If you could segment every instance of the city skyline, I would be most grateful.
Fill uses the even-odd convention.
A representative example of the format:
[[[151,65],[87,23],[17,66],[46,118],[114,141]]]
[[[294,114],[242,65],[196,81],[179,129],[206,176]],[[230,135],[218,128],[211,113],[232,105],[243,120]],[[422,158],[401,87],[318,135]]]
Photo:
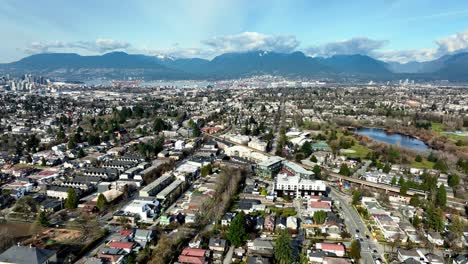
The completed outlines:
[[[457,1],[433,2],[388,0],[384,1],[361,1],[351,4],[334,1],[323,3],[316,1],[297,1],[285,3],[278,1],[259,1],[252,3],[245,1],[206,1],[198,2],[173,1],[169,4],[160,2],[140,1],[125,5],[114,5],[109,1],[101,1],[97,4],[44,1],[39,4],[31,1],[5,1],[0,7],[0,11],[5,15],[0,18],[0,28],[8,37],[0,48],[0,62],[11,62],[32,54],[48,52],[68,52],[91,55],[115,51],[152,55],[167,55],[175,57],[197,57],[210,59],[222,53],[261,50],[284,52],[301,51],[310,56],[330,56],[336,54],[364,54],[381,60],[403,62],[432,60],[447,54],[462,52],[468,50],[468,4]]]

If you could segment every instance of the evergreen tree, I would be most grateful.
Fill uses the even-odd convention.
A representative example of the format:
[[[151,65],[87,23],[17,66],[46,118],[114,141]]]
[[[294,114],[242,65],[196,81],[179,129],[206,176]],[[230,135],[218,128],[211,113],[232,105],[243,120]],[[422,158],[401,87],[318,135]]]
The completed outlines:
[[[193,131],[193,136],[195,137],[199,137],[201,135],[201,131],[197,124],[192,120],[190,120],[189,124]]]
[[[360,260],[361,256],[361,245],[359,241],[357,240],[353,240],[351,244],[350,250],[350,254],[351,258],[353,258],[357,263]]]
[[[67,198],[65,201],[65,208],[69,209],[73,209],[77,208],[78,204],[78,197],[76,192],[73,188],[69,188],[67,192]]]
[[[460,177],[456,174],[452,174],[448,176],[448,185],[453,188],[455,188],[459,185],[460,181]]]
[[[99,195],[97,200],[96,207],[101,211],[103,211],[107,204],[108,203],[104,195],[102,193],[100,194]]]
[[[449,230],[453,237],[457,239],[460,239],[463,234],[464,228],[463,222],[462,221],[458,215],[454,215],[453,214],[451,223],[449,226]]]
[[[278,236],[275,241],[275,246],[274,257],[276,261],[276,263],[281,264],[286,264],[293,263],[293,249],[291,244],[291,240],[289,234],[287,230],[281,230],[278,235]]]
[[[211,164],[209,164],[201,168],[201,172],[200,170],[201,176],[205,177],[203,176],[207,176],[212,172],[212,168]]]
[[[340,168],[339,174],[343,175],[344,176],[350,176],[351,174],[350,170],[347,165],[348,164],[343,163]]]
[[[409,184],[407,182],[403,181],[400,186],[400,195],[406,195],[409,188]]]
[[[391,170],[391,166],[387,163],[386,163],[382,170],[384,173],[389,173]]]
[[[419,207],[420,206],[420,202],[419,197],[418,195],[413,195],[410,200],[410,205],[415,207]]]
[[[438,170],[442,172],[446,172],[448,169],[448,167],[445,161],[441,159],[438,159],[435,164],[434,163],[433,169]]]
[[[312,146],[310,142],[308,141],[306,141],[301,147],[301,152],[303,152],[306,157],[310,156],[312,153]]]
[[[245,228],[245,216],[243,212],[241,211],[233,220],[230,225],[229,228],[227,235],[228,240],[236,247],[242,246],[245,242],[247,238],[247,234]]]
[[[357,190],[356,189],[353,193],[352,198],[352,203],[353,205],[357,205],[359,202],[361,198],[362,194],[362,192]]]
[[[393,185],[393,186],[397,184],[397,181],[396,176],[393,176],[391,181],[391,185]]]
[[[315,155],[313,155],[310,157],[310,161],[316,163],[317,161],[317,159]]]
[[[38,216],[37,220],[40,225],[44,227],[46,227],[50,225],[50,223],[47,216],[45,212],[41,210],[38,215]]]
[[[314,223],[317,224],[323,224],[325,221],[327,217],[327,213],[325,211],[321,210],[317,211],[315,211],[313,215]]]
[[[422,162],[422,157],[419,155],[418,154],[415,158],[415,161],[418,162]]]
[[[437,207],[444,208],[445,208],[447,201],[447,195],[446,190],[444,185],[442,184],[437,190],[435,203]]]
[[[315,165],[312,170],[313,171],[316,178],[321,178],[321,170],[320,166],[316,165]]]

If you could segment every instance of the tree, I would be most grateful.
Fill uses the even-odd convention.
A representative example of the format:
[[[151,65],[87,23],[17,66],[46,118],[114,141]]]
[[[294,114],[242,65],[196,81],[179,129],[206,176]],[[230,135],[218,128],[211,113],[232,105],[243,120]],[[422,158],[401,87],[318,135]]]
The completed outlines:
[[[444,217],[442,209],[438,208],[436,208],[434,212],[434,227],[433,225],[434,230],[441,232],[444,228]]]
[[[361,245],[359,241],[357,240],[353,240],[351,244],[350,250],[350,254],[351,258],[353,258],[357,263],[361,257]]]
[[[99,195],[97,200],[96,207],[101,211],[103,211],[106,206],[108,202],[104,195],[102,193],[100,194]]]
[[[82,158],[85,157],[86,154],[85,153],[83,149],[84,148],[80,148],[78,151],[78,155],[77,153],[78,158]]]
[[[168,128],[167,124],[160,118],[159,117],[155,119],[153,126],[153,130],[157,133],[158,133]]]
[[[321,170],[320,166],[316,165],[315,165],[312,170],[313,171],[316,178],[321,178]]]
[[[276,261],[276,263],[281,264],[288,264],[294,262],[292,261],[293,255],[293,249],[291,244],[291,240],[289,234],[287,230],[281,230],[278,235],[278,236],[275,241],[275,246],[274,257]]]
[[[403,176],[400,176],[398,183],[400,186],[404,184],[405,180],[404,180]]]
[[[411,198],[409,203],[411,206],[418,207],[420,206],[420,202],[419,197],[418,195],[413,195]]]
[[[312,153],[312,146],[310,142],[308,141],[306,141],[301,147],[301,152],[303,152],[306,157],[310,156]]]
[[[351,174],[350,170],[347,165],[346,163],[343,163],[340,168],[339,174],[343,175],[344,176],[350,176]]]
[[[201,134],[200,128],[198,126],[192,119],[191,121],[190,119],[189,124],[192,129],[193,135],[195,137],[199,137]]]
[[[203,177],[207,176],[212,172],[212,168],[211,164],[209,164],[207,165],[203,167],[202,167],[200,172]]]
[[[436,206],[441,208],[445,208],[447,201],[447,195],[445,187],[442,183],[441,185],[437,190],[435,204]]]
[[[421,219],[419,218],[417,214],[414,214],[413,218],[412,219],[412,223],[415,228],[419,228],[421,223]]]
[[[407,182],[403,181],[400,186],[400,195],[406,195],[409,188],[409,184]]]
[[[435,164],[434,163],[433,169],[438,170],[442,172],[446,172],[448,169],[447,163],[443,160],[442,159],[438,159]]]
[[[356,190],[353,192],[352,199],[352,203],[353,205],[357,205],[359,202],[362,196],[362,192],[360,191]]]
[[[240,213],[236,215],[236,216],[230,224],[227,236],[228,240],[236,247],[238,247],[244,244],[247,238],[247,234],[245,228],[246,223],[245,222],[245,216],[243,212],[241,211]]]
[[[393,176],[391,181],[391,185],[394,185],[392,186],[396,185],[397,181],[396,176]]]
[[[321,210],[317,211],[315,211],[313,215],[314,223],[317,224],[323,224],[325,221],[327,217],[327,213],[325,211]]]
[[[310,157],[310,161],[316,163],[317,163],[318,160],[317,159],[315,155],[313,155]]]
[[[415,161],[418,162],[422,162],[422,157],[419,155],[418,154],[415,158]]]
[[[69,142],[68,140],[68,144],[67,146],[69,150],[75,149],[77,145],[75,137],[70,137]]]
[[[267,190],[266,189],[262,189],[261,191],[261,195],[263,196],[267,196],[268,194]]]
[[[448,177],[448,185],[453,188],[455,188],[459,185],[460,181],[460,177],[456,174],[450,174]]]
[[[46,214],[44,211],[40,211],[38,215],[38,216],[37,220],[40,225],[44,227],[48,227],[50,224],[50,223]]]
[[[428,161],[432,162],[436,162],[438,158],[437,157],[432,151],[427,158]]]
[[[391,165],[390,167],[389,163],[386,163],[382,170],[384,173],[389,173],[391,170]]]
[[[78,197],[76,192],[73,188],[69,188],[67,192],[67,198],[65,202],[65,208],[69,209],[73,209],[77,208],[78,204]]]
[[[464,228],[463,222],[462,221],[458,215],[454,215],[453,214],[451,223],[449,226],[449,230],[452,235],[452,237],[458,240],[459,239],[460,239],[463,234]]]

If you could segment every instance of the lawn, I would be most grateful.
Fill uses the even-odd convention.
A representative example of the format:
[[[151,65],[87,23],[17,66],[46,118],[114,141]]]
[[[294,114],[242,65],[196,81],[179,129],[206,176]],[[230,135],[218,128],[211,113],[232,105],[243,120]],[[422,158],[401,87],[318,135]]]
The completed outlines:
[[[432,122],[431,125],[431,129],[435,132],[440,136],[446,136],[446,137],[455,141],[462,140],[464,140],[466,137],[462,135],[458,135],[453,133],[446,133],[451,131],[446,131],[446,127],[442,124],[437,122]]]
[[[412,161],[411,164],[412,167],[422,169],[432,169],[434,164],[434,162],[428,161],[424,159],[420,162]]]
[[[359,158],[364,159],[371,150],[368,148],[362,145],[358,144],[357,140],[356,142],[355,140],[355,145],[350,148],[350,149],[355,151],[355,153],[351,153],[347,154],[346,155],[351,158]]]

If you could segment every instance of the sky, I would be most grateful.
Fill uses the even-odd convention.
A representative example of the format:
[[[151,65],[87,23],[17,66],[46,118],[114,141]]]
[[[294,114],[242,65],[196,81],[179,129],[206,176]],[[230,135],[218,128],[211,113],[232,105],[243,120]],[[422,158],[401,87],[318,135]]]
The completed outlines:
[[[152,55],[165,55],[175,57],[197,57],[210,59],[222,53],[261,50],[281,52],[301,51],[310,56],[331,56],[337,54],[361,54],[387,61],[426,61],[450,54],[468,51],[468,1],[460,0],[326,0],[230,0],[172,0],[168,1],[150,0],[82,0],[78,1],[64,0],[0,0],[0,63],[15,61],[32,54],[48,52],[71,52],[83,55],[93,55],[116,51]]]

